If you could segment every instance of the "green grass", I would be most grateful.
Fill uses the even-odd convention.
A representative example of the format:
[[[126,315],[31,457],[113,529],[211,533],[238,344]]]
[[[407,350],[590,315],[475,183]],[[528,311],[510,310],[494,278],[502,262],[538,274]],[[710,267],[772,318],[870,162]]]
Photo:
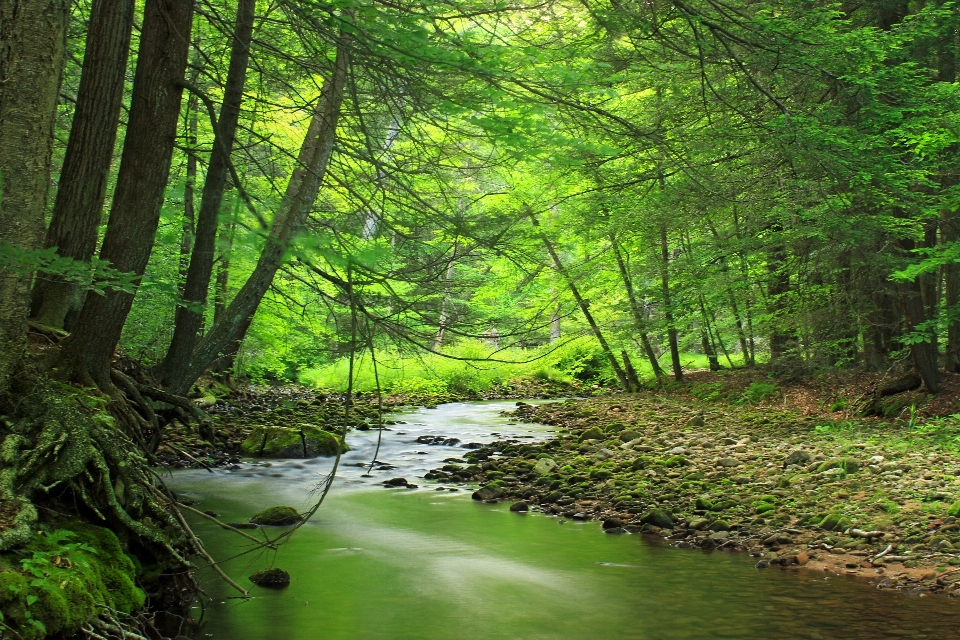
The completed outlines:
[[[446,357],[430,353],[413,354],[382,350],[377,353],[377,366],[382,389],[389,393],[420,393],[483,392],[496,385],[524,379],[590,384],[615,382],[615,377],[607,359],[591,338],[581,338],[557,347],[546,346],[534,349],[513,348],[496,351],[482,341],[465,341],[444,349]],[[298,376],[301,383],[312,387],[334,391],[345,391],[350,363],[346,358],[335,362],[306,370]],[[358,356],[355,368],[354,390],[366,392],[374,391],[376,387],[372,363],[368,352]],[[642,381],[652,383],[654,378],[650,364],[641,354],[633,352],[631,361]],[[681,361],[686,369],[703,369],[709,366],[708,357],[698,354],[682,354]],[[670,370],[666,354],[660,362],[665,371]]]

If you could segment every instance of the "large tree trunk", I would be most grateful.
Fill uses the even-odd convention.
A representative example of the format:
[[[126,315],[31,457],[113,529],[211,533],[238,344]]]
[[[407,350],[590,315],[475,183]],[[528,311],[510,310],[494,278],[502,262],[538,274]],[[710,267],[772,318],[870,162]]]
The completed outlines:
[[[172,372],[169,387],[175,393],[184,393],[228,345],[244,331],[282,263],[287,249],[306,221],[316,198],[336,141],[336,130],[342,104],[349,63],[349,37],[341,33],[338,44],[334,70],[324,85],[322,94],[300,152],[300,159],[303,163],[291,176],[283,206],[274,221],[265,247],[254,270],[221,317],[198,343],[184,366]]]
[[[673,373],[676,381],[683,381],[683,375],[678,342],[678,333],[674,321],[670,288],[669,283],[669,250],[667,238],[667,228],[666,223],[660,223],[660,238],[661,260],[660,266],[661,278],[661,291],[664,310],[664,317],[666,321],[668,332],[668,339]]]
[[[92,5],[80,82],[68,143],[60,175],[58,191],[45,241],[45,247],[56,247],[59,255],[81,261],[89,261],[94,253],[116,138],[122,102],[134,11],[134,0],[95,0]],[[72,328],[67,320],[69,315],[75,316],[82,304],[83,294],[79,286],[53,274],[44,274],[37,278],[33,293],[34,316],[39,323],[56,328]]]
[[[193,10],[193,0],[147,0],[141,33],[130,113],[112,208],[100,255],[116,269],[134,275],[136,286],[147,265],[153,245],[169,171],[180,108],[183,81],[189,47]],[[110,362],[135,294],[111,289],[104,295],[88,295],[81,311],[76,330],[63,344],[62,356],[63,364],[77,380],[106,388],[110,387]]]
[[[164,360],[157,372],[162,384],[169,384],[177,370],[186,364],[203,328],[204,316],[202,308],[206,303],[214,262],[218,220],[229,170],[230,156],[234,143],[242,102],[255,14],[255,0],[239,0],[234,31],[231,54],[217,130],[204,185],[194,239],[194,245],[182,298],[187,304],[178,306],[176,310],[174,335]]]
[[[28,251],[38,249],[42,241],[44,217],[50,183],[52,145],[70,4],[64,0],[0,0],[0,195],[0,251]],[[31,274],[0,269],[0,396],[6,395],[10,389],[12,376],[19,370],[27,351],[26,334]]]

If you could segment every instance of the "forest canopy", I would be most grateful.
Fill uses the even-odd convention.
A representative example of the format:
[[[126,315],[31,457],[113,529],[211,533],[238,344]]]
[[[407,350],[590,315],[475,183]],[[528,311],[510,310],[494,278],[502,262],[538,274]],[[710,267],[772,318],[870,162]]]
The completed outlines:
[[[4,346],[0,390],[9,392],[27,358],[28,322],[59,344],[41,365],[63,379],[130,396],[123,361],[138,360],[144,373],[136,382],[180,397],[207,371],[283,380],[328,380],[337,360],[350,352],[425,353],[526,362],[543,355],[572,375],[613,382],[629,390],[668,375],[680,379],[693,361],[717,370],[769,361],[779,374],[798,375],[840,367],[913,368],[930,392],[939,390],[940,368],[960,372],[960,287],[957,200],[958,168],[957,10],[954,3],[755,1],[411,3],[363,2],[128,0],[36,3],[36,14],[2,14],[5,41],[20,36],[28,45],[0,59],[0,144]]]

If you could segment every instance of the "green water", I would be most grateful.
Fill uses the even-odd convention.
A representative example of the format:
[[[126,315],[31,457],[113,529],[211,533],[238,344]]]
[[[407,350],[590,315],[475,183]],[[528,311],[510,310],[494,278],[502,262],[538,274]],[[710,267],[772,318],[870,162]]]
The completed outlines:
[[[209,571],[203,574],[205,588],[212,598],[193,637],[253,640],[380,639],[572,639],[625,638],[651,640],[717,638],[951,638],[960,636],[960,611],[955,600],[876,590],[866,583],[814,573],[758,572],[749,556],[671,549],[634,535],[603,535],[597,523],[566,523],[536,514],[510,514],[506,504],[488,505],[472,502],[467,492],[436,491],[423,482],[418,490],[387,490],[373,483],[402,471],[413,482],[413,473],[457,452],[445,447],[428,448],[409,443],[418,432],[478,434],[493,427],[500,433],[542,433],[542,428],[508,424],[496,414],[504,404],[451,405],[443,412],[413,416],[404,436],[395,433],[378,458],[399,466],[372,479],[359,478],[363,470],[347,468],[319,514],[278,551],[244,555],[222,564],[227,573],[251,588],[251,600],[232,599],[233,591]],[[311,502],[307,492],[327,463],[304,464],[292,462],[213,475],[190,471],[175,475],[174,486],[229,522],[246,520],[254,511],[280,503],[301,507]],[[222,559],[246,550],[245,541],[202,520],[195,526],[212,555]],[[273,565],[291,572],[291,586],[279,591],[255,587],[245,579],[254,571]],[[372,442],[358,441],[359,450]]]

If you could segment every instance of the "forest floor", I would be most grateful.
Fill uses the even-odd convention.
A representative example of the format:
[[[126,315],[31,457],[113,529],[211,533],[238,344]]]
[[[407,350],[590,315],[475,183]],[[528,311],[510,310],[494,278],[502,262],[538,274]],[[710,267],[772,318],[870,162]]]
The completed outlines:
[[[426,479],[448,484],[481,483],[475,499],[512,501],[514,511],[539,511],[559,519],[599,520],[608,534],[652,534],[679,548],[749,552],[757,558],[757,567],[825,571],[862,577],[878,587],[960,595],[960,417],[960,375],[946,375],[944,392],[934,397],[915,391],[886,398],[885,417],[855,416],[881,380],[880,375],[851,373],[779,385],[762,370],[717,373],[693,371],[682,386],[672,382],[657,392],[625,394],[594,387],[575,388],[537,380],[505,386],[488,393],[385,397],[384,412],[411,405],[434,406],[443,402],[500,398],[519,399],[580,396],[576,399],[534,406],[519,401],[511,417],[557,426],[557,437],[544,443],[498,442],[463,454],[462,462],[429,472]],[[215,421],[216,445],[182,428],[173,430],[159,453],[167,466],[237,465],[241,442],[258,424],[315,424],[333,431],[348,427],[367,430],[376,419],[377,398],[359,394],[349,419],[343,420],[343,398],[299,387],[249,387],[232,397],[220,400],[209,409]]]

